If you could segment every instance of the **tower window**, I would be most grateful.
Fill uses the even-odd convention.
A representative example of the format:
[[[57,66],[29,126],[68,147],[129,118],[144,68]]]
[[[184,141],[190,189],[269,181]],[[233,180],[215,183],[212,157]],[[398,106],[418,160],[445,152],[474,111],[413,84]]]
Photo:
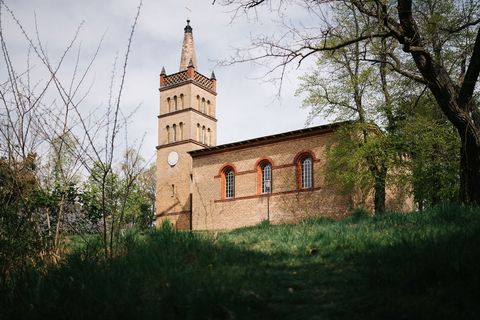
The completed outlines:
[[[170,133],[170,127],[168,126],[166,126],[166,131],[167,143],[170,143],[171,142]]]
[[[172,142],[176,142],[177,140],[177,128],[176,124],[173,124],[172,129],[173,127],[173,135]]]
[[[179,134],[178,134],[180,142],[182,139],[183,141],[183,122],[180,122],[179,125]]]
[[[171,99],[169,98],[167,98],[167,102],[168,112],[172,112]]]
[[[184,103],[184,94],[180,94],[180,108],[183,109],[185,108]]]
[[[177,111],[178,109],[178,101],[177,96],[174,96],[174,111]]]
[[[202,138],[201,142],[204,144],[206,144],[206,129],[204,125],[202,128]]]
[[[206,102],[204,98],[202,98],[201,107],[201,112],[205,113],[206,111]]]
[[[197,98],[197,110],[200,110],[200,97],[198,94],[196,98]]]
[[[196,134],[196,140],[199,142],[201,142],[200,137],[200,124],[197,123]]]
[[[207,106],[206,113],[209,115],[213,115],[212,112],[211,108],[211,104],[209,100],[207,102]]]
[[[209,127],[207,130],[207,145],[209,145],[209,147],[212,143],[211,138],[211,130]]]

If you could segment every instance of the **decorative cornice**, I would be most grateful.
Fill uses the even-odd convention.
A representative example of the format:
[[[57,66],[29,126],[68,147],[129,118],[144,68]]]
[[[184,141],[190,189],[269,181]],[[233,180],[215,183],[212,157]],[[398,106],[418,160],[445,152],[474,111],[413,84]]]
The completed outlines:
[[[197,109],[191,108],[184,108],[186,109],[182,109],[171,112],[157,116],[158,119],[163,118],[177,114],[191,111],[211,120],[215,122],[219,121],[217,119],[199,111]]]
[[[205,76],[199,72],[192,70],[185,70],[179,72],[168,75],[164,74],[160,74],[160,92],[173,88],[192,83],[216,96],[216,79],[210,79]]]
[[[226,144],[215,146],[200,150],[189,151],[189,153],[193,158],[211,155],[219,153],[248,148],[291,140],[296,139],[302,139],[309,136],[320,135],[332,132],[341,125],[351,123],[351,121],[344,121],[346,122],[341,122],[330,124],[309,128],[292,131],[248,140]]]
[[[200,88],[201,88],[209,92],[215,96],[217,95],[217,93],[211,89],[206,87],[207,86],[203,86],[199,83],[194,80],[188,79],[190,80],[187,80],[170,85],[161,87],[158,90],[161,92],[170,89],[182,86],[186,84],[193,84]]]
[[[208,145],[202,143],[192,139],[186,139],[188,140],[183,140],[165,144],[163,145],[156,146],[157,151],[158,150],[169,147],[177,146],[179,145],[191,143],[202,147],[204,148],[208,148]]]

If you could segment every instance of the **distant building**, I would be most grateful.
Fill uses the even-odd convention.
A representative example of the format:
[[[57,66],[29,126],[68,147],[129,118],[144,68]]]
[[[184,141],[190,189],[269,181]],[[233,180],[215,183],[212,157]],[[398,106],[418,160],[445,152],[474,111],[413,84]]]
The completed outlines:
[[[184,35],[179,72],[168,75],[163,68],[160,77],[160,113],[158,120],[156,219],[157,226],[167,219],[179,229],[228,229],[257,224],[265,219],[274,223],[295,221],[309,216],[343,217],[360,204],[355,194],[346,195],[325,184],[326,150],[335,140],[335,130],[341,124],[332,124],[217,146],[216,109],[216,79],[214,73],[207,77],[197,72],[196,57],[192,29],[187,20]],[[412,199],[403,192],[393,192],[391,188],[387,193],[387,209],[412,210]],[[373,204],[361,203],[369,207]]]

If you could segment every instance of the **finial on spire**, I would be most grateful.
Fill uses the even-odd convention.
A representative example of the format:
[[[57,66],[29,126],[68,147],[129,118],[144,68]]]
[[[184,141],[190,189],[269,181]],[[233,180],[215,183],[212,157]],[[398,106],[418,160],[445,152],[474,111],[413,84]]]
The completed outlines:
[[[164,66],[162,66],[161,75],[166,75],[166,72]]]
[[[216,80],[216,77],[214,71],[212,71],[210,79],[212,80]]]
[[[184,29],[184,32],[187,33],[192,33],[192,27],[190,25],[190,19],[187,19],[187,24]]]

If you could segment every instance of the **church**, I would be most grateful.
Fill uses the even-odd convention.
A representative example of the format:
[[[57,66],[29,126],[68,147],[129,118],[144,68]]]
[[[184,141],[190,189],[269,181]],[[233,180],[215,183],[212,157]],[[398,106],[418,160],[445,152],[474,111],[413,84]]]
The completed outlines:
[[[335,143],[335,131],[341,124],[330,124],[221,145],[217,145],[216,92],[216,78],[214,72],[208,77],[198,72],[192,28],[188,19],[184,33],[179,72],[167,75],[163,67],[160,76],[160,111],[158,117],[158,141],[156,159],[156,208],[155,223],[158,227],[167,218],[177,229],[189,230],[222,230],[254,225],[266,220],[272,223],[293,222],[306,217],[319,216],[338,218],[348,215],[353,208],[363,205],[355,194],[344,194],[325,183],[326,154],[329,147]],[[408,193],[397,190],[387,190],[386,207],[392,210],[408,211],[412,209],[412,202]]]

